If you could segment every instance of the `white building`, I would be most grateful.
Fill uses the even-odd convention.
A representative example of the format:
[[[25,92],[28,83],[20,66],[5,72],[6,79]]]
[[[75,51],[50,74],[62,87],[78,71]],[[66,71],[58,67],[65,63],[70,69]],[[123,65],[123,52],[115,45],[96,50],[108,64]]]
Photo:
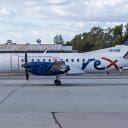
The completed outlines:
[[[0,52],[4,53],[13,52],[25,52],[23,51],[32,52],[45,52],[43,51],[52,52],[73,52],[72,47],[73,46],[64,46],[60,44],[0,44]]]

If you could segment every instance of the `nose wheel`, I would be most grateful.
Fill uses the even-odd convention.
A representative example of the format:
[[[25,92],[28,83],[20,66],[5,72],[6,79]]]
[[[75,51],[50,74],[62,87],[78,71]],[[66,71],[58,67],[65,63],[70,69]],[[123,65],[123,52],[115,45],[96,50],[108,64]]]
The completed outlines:
[[[56,86],[60,86],[62,84],[60,80],[59,81],[59,76],[57,74],[55,81],[54,79],[54,83]]]
[[[61,81],[56,79],[54,82],[54,83],[56,86],[60,86],[61,85]]]

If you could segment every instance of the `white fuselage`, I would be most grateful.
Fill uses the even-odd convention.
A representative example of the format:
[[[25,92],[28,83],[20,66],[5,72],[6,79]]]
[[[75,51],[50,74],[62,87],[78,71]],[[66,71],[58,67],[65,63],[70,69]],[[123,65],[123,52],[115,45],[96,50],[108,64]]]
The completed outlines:
[[[113,49],[118,49],[114,47],[112,48],[103,49],[101,53],[100,50],[92,52],[82,53],[28,53],[28,62],[44,62],[65,61],[65,64],[70,66],[70,71],[67,73],[72,74],[81,74],[91,72],[105,72],[113,70],[117,70],[128,65],[128,59],[123,58],[123,55],[128,51],[125,45],[123,48],[120,48],[120,52],[117,50],[118,51],[111,50]],[[0,72],[21,72],[25,69],[20,66],[24,63],[24,53],[0,53]]]

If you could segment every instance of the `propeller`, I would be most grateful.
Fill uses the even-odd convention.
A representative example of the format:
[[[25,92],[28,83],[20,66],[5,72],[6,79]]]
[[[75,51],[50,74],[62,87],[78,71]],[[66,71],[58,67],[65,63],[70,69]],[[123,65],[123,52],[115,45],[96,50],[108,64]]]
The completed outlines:
[[[27,65],[28,61],[27,52],[25,52],[25,72],[26,80],[30,79],[29,78],[29,73],[27,69],[27,67],[28,63]]]
[[[27,81],[29,78],[29,72],[27,68],[28,68],[28,61],[27,52],[25,52],[25,59],[24,57],[25,61],[25,62],[22,66],[24,69],[25,67],[25,75]]]
[[[26,80],[30,79],[29,78],[29,73],[25,67],[25,72]]]

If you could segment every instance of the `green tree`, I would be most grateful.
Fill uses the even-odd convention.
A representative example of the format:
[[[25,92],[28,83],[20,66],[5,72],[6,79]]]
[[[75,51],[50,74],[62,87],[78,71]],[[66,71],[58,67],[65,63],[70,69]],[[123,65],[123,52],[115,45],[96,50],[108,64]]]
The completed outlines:
[[[72,45],[74,49],[76,49],[80,52],[91,51],[89,50],[94,50],[106,47],[109,47],[111,43],[110,43],[112,40],[112,34],[110,30],[112,29],[108,29],[106,33],[102,28],[98,27],[93,27],[90,32],[81,34],[75,36],[71,42]]]
[[[124,41],[128,40],[128,22],[125,26],[124,39]]]
[[[122,25],[118,25],[113,28],[113,34],[114,38],[112,42],[113,47],[114,46],[117,45],[122,44],[123,40],[124,40],[123,33],[123,25],[121,24]]]
[[[115,39],[117,36],[123,36],[123,25],[121,24],[122,25],[118,25],[113,28],[113,33]]]
[[[68,41],[63,45],[66,46],[72,46],[71,42],[69,41]]]
[[[124,41],[128,40],[128,23],[126,24],[125,25],[125,30],[124,27],[122,24],[118,25],[114,26],[116,27],[104,29],[100,27],[95,27],[91,28],[90,32],[76,35],[71,41],[71,44],[73,47],[73,49],[78,50],[80,52],[84,52],[92,50],[100,49],[103,48],[110,47],[124,43]],[[70,42],[68,42],[69,43],[70,45]]]
[[[74,50],[79,50],[77,51],[81,52],[82,46],[81,34],[78,34],[80,35],[76,35],[71,41],[71,45],[72,44]]]
[[[64,44],[64,40],[62,36],[63,35],[56,35],[54,38],[54,43],[57,44]]]

